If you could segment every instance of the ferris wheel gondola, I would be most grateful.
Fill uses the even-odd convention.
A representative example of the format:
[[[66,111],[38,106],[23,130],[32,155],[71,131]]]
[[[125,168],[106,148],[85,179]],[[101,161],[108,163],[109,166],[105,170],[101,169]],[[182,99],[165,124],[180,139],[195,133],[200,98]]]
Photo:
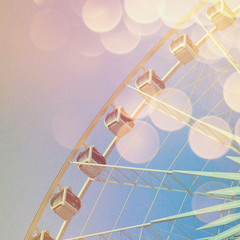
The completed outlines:
[[[145,71],[145,73],[137,78],[137,79],[135,83],[136,87],[141,91],[149,95],[153,96],[157,96],[161,94],[165,88],[165,84],[156,74],[154,69],[150,69],[147,71]],[[147,96],[143,95],[144,98],[147,98],[145,97]]]
[[[81,202],[79,198],[74,194],[73,195],[72,191],[70,187],[65,187],[61,189],[56,193],[54,194],[50,201],[50,205],[52,210],[59,216],[63,219],[66,220],[71,218],[78,213],[81,207]]]
[[[172,54],[184,65],[185,65],[196,58],[198,56],[199,50],[197,46],[193,43],[188,34],[181,34],[183,35],[179,35],[170,45],[169,48]]]
[[[224,30],[233,24],[236,19],[236,16],[232,10],[228,7],[224,1],[220,0],[216,2],[213,5],[207,9],[207,16],[213,23],[217,28],[218,30],[222,31]]]
[[[106,164],[106,160],[104,156],[98,152],[96,147],[93,144],[92,146],[86,147],[86,149],[78,154],[76,161],[80,163],[78,167],[83,172],[89,177],[91,178],[95,178],[96,176],[100,175],[104,168],[105,167],[100,166],[96,166],[86,165],[80,164],[83,163],[104,164]]]
[[[106,126],[115,136],[122,137],[128,133],[133,129],[134,125],[134,120],[131,116],[126,113],[125,109],[121,106],[114,109],[109,113],[107,115],[104,120],[104,122]]]

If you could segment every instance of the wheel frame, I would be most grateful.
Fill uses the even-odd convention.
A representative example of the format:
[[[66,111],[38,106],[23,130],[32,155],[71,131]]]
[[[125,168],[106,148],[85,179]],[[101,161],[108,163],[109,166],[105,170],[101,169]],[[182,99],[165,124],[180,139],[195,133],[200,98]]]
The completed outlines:
[[[179,30],[182,25],[194,16],[194,14],[206,4],[210,0],[200,0],[180,21],[176,23],[174,27],[169,30],[157,43],[143,58],[128,75],[123,81],[97,114],[78,141],[65,161],[51,185],[39,207],[31,223],[25,236],[24,240],[30,240],[44,211],[48,204],[54,192],[62,178],[76,156],[80,149],[85,143],[86,140],[95,127],[110,107],[114,101],[118,96],[136,75],[144,66],[164,44]],[[165,82],[183,65],[179,62],[164,76],[163,81]],[[78,196],[81,200],[89,187],[90,187],[92,181],[89,177],[85,183],[80,192]],[[64,222],[57,236],[56,240],[61,240],[70,222],[70,220]],[[108,156],[118,140],[119,138],[115,137],[109,147],[105,152],[105,156]],[[200,46],[212,36],[208,34],[198,41],[197,45]],[[134,119],[145,105],[145,100],[136,110],[133,115]],[[209,33],[213,34],[218,30],[214,27]],[[240,7],[234,11],[240,12]]]

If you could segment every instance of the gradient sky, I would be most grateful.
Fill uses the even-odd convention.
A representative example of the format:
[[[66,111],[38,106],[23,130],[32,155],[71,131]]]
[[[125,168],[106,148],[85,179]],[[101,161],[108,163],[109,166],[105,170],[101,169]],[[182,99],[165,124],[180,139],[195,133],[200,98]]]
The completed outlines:
[[[175,21],[176,13],[185,14],[174,8],[174,0],[168,1],[165,11],[160,11],[161,17],[142,19],[139,14],[131,15],[132,10],[129,1],[112,1],[113,12],[102,22],[92,20],[90,15],[102,10],[100,5],[93,7],[96,1],[88,1],[89,6],[85,5],[85,11],[81,11],[85,0],[46,0],[26,1],[7,0],[1,1],[0,42],[1,65],[0,72],[1,91],[0,126],[0,150],[1,160],[0,177],[1,203],[0,207],[1,217],[0,238],[10,240],[23,239],[34,216],[51,183],[74,145],[100,109],[128,74],[163,35]],[[129,192],[129,187],[108,184],[85,233],[97,232],[111,229]],[[154,196],[152,191],[144,189],[136,189],[119,223],[119,227],[137,224],[142,222]],[[188,138],[189,129],[185,127],[173,133],[162,150],[151,164],[149,168],[167,169]],[[205,116],[213,106],[223,98],[224,83],[235,70],[230,70],[226,75],[192,110],[193,116],[200,118]],[[67,236],[78,236],[103,184],[96,182],[87,194],[83,202],[83,208],[70,227]],[[175,57],[170,54],[168,48],[169,42],[152,58],[145,68],[154,68],[159,76],[163,76],[176,62]],[[172,193],[162,192],[160,196],[165,205],[155,206],[149,216],[150,220],[175,213],[182,200],[182,196],[175,197]],[[226,60],[216,54],[205,68],[203,60],[198,66],[178,88],[182,89],[198,77],[203,68],[202,78],[229,64]],[[173,169],[192,169],[199,170],[206,163],[206,159],[196,155],[188,144],[175,164]],[[101,121],[86,143],[96,145],[100,152],[104,152],[113,137]],[[64,177],[61,185],[71,185],[75,193],[79,191],[87,177],[78,170],[76,166],[72,166],[70,170]],[[150,142],[150,154],[159,147],[168,131],[157,128],[152,118],[149,122],[149,132],[153,128],[154,134],[148,133],[142,137]],[[52,236],[55,236],[61,223],[60,218],[51,213],[48,206],[39,227],[51,229]],[[208,170],[225,171],[236,171],[237,164],[227,161],[224,154],[208,164]],[[223,42],[234,58],[239,57],[240,37],[239,28]],[[116,104],[137,105],[142,98],[128,89],[119,98]],[[181,68],[167,84],[168,89],[172,87],[182,77],[199,58],[188,65]],[[188,32],[195,41],[204,33],[195,22],[179,33]],[[217,77],[199,83],[191,101],[195,101]],[[233,111],[229,125],[232,130],[239,120],[239,111]],[[214,114],[221,113],[230,109],[224,100]],[[109,164],[114,164],[120,153],[115,149],[108,160]],[[147,163],[137,164],[121,159],[120,164],[140,167],[144,167]],[[127,31],[124,24],[129,21],[132,25],[133,34]],[[182,4],[192,8],[193,2],[182,0]],[[187,97],[191,95],[192,87],[184,90]],[[193,199],[189,198],[187,204],[191,208]],[[222,117],[226,122],[230,115],[223,115]],[[137,21],[148,22],[144,27]],[[150,139],[156,133],[158,140]],[[237,155],[230,150],[228,155]],[[204,21],[204,14],[198,16]],[[165,15],[169,10],[169,20]],[[115,44],[116,39],[121,40]],[[233,39],[238,39],[235,44]]]

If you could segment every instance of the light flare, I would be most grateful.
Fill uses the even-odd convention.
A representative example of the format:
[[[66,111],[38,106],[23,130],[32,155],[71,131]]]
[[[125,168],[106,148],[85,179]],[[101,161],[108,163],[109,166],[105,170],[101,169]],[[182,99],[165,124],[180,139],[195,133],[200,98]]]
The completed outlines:
[[[239,73],[236,72],[231,75],[230,76],[225,83],[223,89],[224,99],[228,106],[232,109],[237,112],[240,112],[240,86]]]
[[[82,14],[83,20],[87,27],[93,31],[98,32],[106,32],[111,30],[117,26],[121,19],[122,15],[122,6],[120,1],[118,0],[87,0],[83,7]]]
[[[219,142],[225,143],[225,141],[224,137],[214,130],[207,130],[201,125],[200,129],[205,129],[207,133],[207,136],[195,130],[197,128],[199,128],[199,122],[195,122],[189,132],[189,143],[191,148],[194,153],[202,158],[207,159],[216,159],[221,157],[225,154],[226,154],[229,149],[227,146],[220,144],[222,143]],[[202,121],[218,128],[226,131],[231,132],[230,128],[226,121],[219,117],[212,116],[208,116],[200,119],[200,121]],[[210,136],[214,138],[218,137],[217,138],[220,142],[217,141],[209,137]]]
[[[117,149],[120,154],[123,155],[123,158],[128,161],[133,163],[138,164],[144,163],[150,161],[153,157],[159,146],[159,137],[157,131],[148,123],[142,122],[144,121],[137,120],[135,123],[134,129],[120,140],[117,145]]]
[[[182,91],[176,88],[166,88],[163,93],[159,97],[159,99],[173,107],[190,115],[192,114],[192,107],[191,102],[188,96]],[[184,127],[186,125],[179,121],[158,110],[155,110],[153,114],[151,115],[151,119],[156,126],[161,129],[167,131],[175,131],[180,129]],[[189,117],[185,118],[186,122],[190,121],[189,120]]]
[[[126,54],[132,51],[137,47],[139,43],[141,38],[139,35],[133,34],[130,32],[128,30],[124,25],[120,25],[111,31],[106,33],[102,33],[100,37],[103,45],[109,52],[116,54]]]
[[[31,39],[36,46],[42,50],[51,51],[57,50],[58,49],[64,45],[68,38],[69,34],[69,26],[67,18],[60,12],[56,10],[48,9],[47,10],[43,10],[37,13],[32,20],[30,27],[30,35]]]
[[[131,18],[133,21],[144,24],[148,24],[153,22],[159,19],[160,16],[158,11],[161,9],[163,3],[159,0],[147,0],[149,1],[141,0],[124,0],[124,4],[125,10],[129,18]]]

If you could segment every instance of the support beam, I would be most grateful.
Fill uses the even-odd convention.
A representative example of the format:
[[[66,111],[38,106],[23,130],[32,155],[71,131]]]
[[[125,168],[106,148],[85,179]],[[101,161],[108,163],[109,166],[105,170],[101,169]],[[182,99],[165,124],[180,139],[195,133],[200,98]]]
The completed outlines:
[[[133,113],[131,117],[134,119],[136,119],[136,118],[144,108],[147,104],[147,103],[144,99],[142,102]]]
[[[101,236],[103,235],[110,234],[118,232],[124,232],[124,231],[133,229],[146,227],[150,226],[150,223],[146,223],[144,224],[136,225],[128,227],[117,229],[107,231],[99,233],[95,233],[87,235],[77,237],[66,239],[67,240],[77,240],[84,239],[92,237]]]
[[[199,40],[196,44],[197,47],[199,48],[210,38],[208,34],[207,34]],[[211,29],[210,32],[210,33],[215,34],[217,32],[217,28],[215,27]]]
[[[240,4],[238,7],[233,10],[233,12],[236,16],[240,11]]]
[[[116,145],[119,140],[118,136],[117,138],[116,136],[109,145],[105,151],[103,155],[106,160]]]
[[[120,169],[131,170],[147,172],[164,173],[168,174],[172,174],[174,172],[172,171],[164,170],[154,169],[140,168],[124,166],[108,165],[103,164],[87,163],[71,162],[73,164],[80,165],[78,164],[84,165],[99,166],[112,168],[115,169],[113,168]]]
[[[211,191],[206,192],[209,194],[220,195],[231,196],[235,196],[240,195],[240,187],[232,187],[228,188],[225,188],[217,190]]]
[[[165,75],[162,79],[162,80],[165,84],[174,74],[182,65],[182,64],[179,60],[169,71],[166,75],[165,73]]]
[[[209,228],[218,227],[224,225],[226,225],[239,219],[240,219],[240,213],[235,213],[237,214],[231,214],[223,217],[207,224],[202,226],[202,227],[195,229],[197,230],[201,230]]]
[[[233,161],[240,164],[240,157],[228,156],[226,157]]]
[[[164,113],[167,114],[162,108],[166,108],[179,114],[182,115],[183,120],[185,116],[189,121],[190,122],[182,121],[180,122],[182,122],[186,125],[193,127],[194,122],[200,123],[199,124],[198,128],[193,128],[198,131],[215,140],[217,141],[219,140],[213,137],[215,136],[210,135],[206,135],[203,130],[199,129],[199,126],[205,127],[206,129],[210,130],[222,135],[222,137],[225,137],[227,144],[227,146],[233,150],[238,153],[240,153],[240,149],[235,147],[235,145],[231,145],[231,142],[235,141],[237,143],[235,144],[240,144],[240,137],[232,133],[219,128],[213,125],[209,124],[194,117],[170,105],[161,100],[154,97],[144,92],[143,92],[136,88],[129,85],[127,85],[127,86],[135,91],[136,91],[145,96],[150,100],[150,104],[154,106],[155,108]],[[169,115],[169,116],[181,121],[178,119],[172,115]]]
[[[228,239],[228,238],[233,236],[238,233],[239,233],[240,229],[240,224],[239,224],[235,226],[230,228],[231,229],[225,230],[227,231],[222,232],[219,234],[211,238],[211,240],[219,240]]]
[[[174,170],[173,173],[183,174],[188,175],[203,176],[207,177],[216,178],[232,180],[240,181],[240,173],[223,172],[209,172],[193,171],[188,171]]]
[[[143,224],[122,228],[111,230],[99,233],[95,233],[87,235],[71,238],[65,240],[73,240],[88,239],[86,238],[101,236],[118,232],[125,232],[123,231],[139,228],[146,228],[150,227],[155,224],[180,219],[182,218],[195,216],[208,213],[220,211],[235,209],[240,207],[240,199],[239,201],[231,202],[213,206],[189,212],[171,216],[151,221],[151,222]]]
[[[151,224],[155,224],[165,222],[181,219],[183,218],[196,216],[205,214],[209,213],[222,211],[236,209],[236,208],[240,208],[240,200],[236,201],[221,204],[210,207],[200,209],[188,212],[175,215],[151,221]]]

